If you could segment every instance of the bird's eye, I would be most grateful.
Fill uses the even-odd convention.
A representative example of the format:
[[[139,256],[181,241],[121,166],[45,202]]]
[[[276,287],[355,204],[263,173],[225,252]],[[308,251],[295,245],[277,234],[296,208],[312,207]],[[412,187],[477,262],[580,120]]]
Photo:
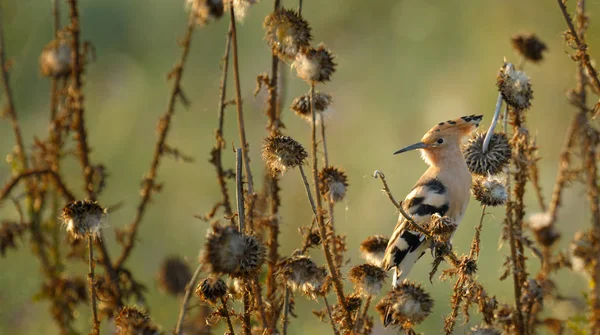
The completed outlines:
[[[441,144],[445,141],[441,138],[437,140],[438,145],[439,144]]]

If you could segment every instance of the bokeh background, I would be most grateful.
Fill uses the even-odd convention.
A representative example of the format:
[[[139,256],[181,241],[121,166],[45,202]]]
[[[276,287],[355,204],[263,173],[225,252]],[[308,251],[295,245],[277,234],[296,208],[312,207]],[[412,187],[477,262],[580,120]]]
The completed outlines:
[[[417,152],[392,157],[393,151],[419,140],[423,133],[440,121],[470,114],[485,114],[483,126],[488,127],[497,95],[495,76],[505,57],[516,64],[520,59],[510,47],[510,36],[522,32],[535,32],[549,47],[544,63],[525,65],[534,87],[534,101],[528,117],[531,132],[537,136],[541,157],[541,184],[548,200],[557,171],[558,155],[569,120],[574,111],[563,95],[574,83],[575,64],[568,57],[561,35],[566,27],[555,2],[538,0],[473,1],[395,0],[365,1],[351,0],[305,1],[303,14],[313,28],[314,43],[323,42],[335,53],[338,66],[332,82],[317,88],[333,95],[332,117],[327,121],[330,161],[346,169],[350,184],[347,200],[336,208],[336,227],[347,234],[348,256],[352,265],[361,263],[358,247],[361,241],[374,233],[389,235],[396,222],[395,210],[380,190],[380,182],[370,177],[376,168],[384,172],[397,198],[403,198],[425,167]],[[123,202],[125,206],[111,215],[104,234],[113,254],[118,252],[112,229],[126,225],[133,219],[141,177],[148,169],[156,137],[155,124],[166,107],[169,90],[166,76],[180,55],[176,40],[183,36],[187,17],[183,0],[105,0],[101,1],[81,0],[82,37],[94,44],[97,59],[87,67],[85,79],[85,108],[93,163],[103,162],[109,169],[108,187],[99,200],[105,205]],[[147,297],[153,319],[167,331],[174,327],[180,300],[158,293],[155,276],[161,261],[168,255],[181,255],[194,265],[208,225],[192,216],[206,213],[219,197],[214,170],[207,160],[214,140],[220,72],[219,63],[224,47],[228,21],[223,19],[196,30],[182,84],[192,104],[188,110],[178,105],[168,143],[197,159],[189,165],[164,158],[158,178],[165,185],[148,210],[128,265],[149,289]],[[34,136],[46,137],[49,106],[49,81],[40,75],[37,59],[44,45],[52,39],[51,1],[25,0],[1,0],[8,58],[12,59],[11,78],[18,113],[28,146],[32,145]],[[26,241],[21,241],[19,251],[10,251],[0,262],[0,334],[55,334],[59,331],[51,324],[47,304],[32,301],[41,281],[38,261],[32,256]],[[263,169],[259,148],[265,132],[265,92],[253,97],[256,75],[270,70],[270,52],[263,38],[262,21],[273,5],[265,0],[253,7],[239,30],[241,83],[253,171],[258,182]],[[494,210],[485,220],[478,278],[502,301],[512,302],[510,281],[498,281],[508,247],[498,248],[503,210]],[[283,178],[281,229],[283,233],[281,252],[285,256],[299,246],[297,228],[310,221],[310,209],[297,171],[292,171]],[[435,298],[434,314],[418,329],[428,334],[439,333],[448,310],[452,283],[427,280],[431,258],[427,256],[412,271],[411,278],[421,283]],[[590,224],[584,192],[578,184],[566,192],[558,223],[563,235],[559,246],[565,248],[574,232]],[[294,97],[306,93],[309,87],[286,69],[287,81],[283,117],[287,133],[308,146],[309,126],[287,109]],[[316,322],[310,311],[323,306],[298,297],[298,320],[293,321],[290,334],[329,333],[329,324]],[[481,211],[478,204],[473,200],[453,242],[459,253],[467,250]],[[592,56],[600,53],[600,0],[587,1],[591,22],[588,40]],[[234,107],[226,110],[225,135],[228,146],[225,155],[227,166],[233,167],[232,142],[238,143]],[[561,292],[580,297],[587,286],[584,277],[558,273]],[[68,158],[63,172],[78,196],[83,197],[80,168],[73,157]],[[8,121],[0,122],[0,155],[6,156],[13,148],[13,136]],[[549,303],[549,312],[566,318],[574,307]],[[540,211],[531,190],[527,194],[528,213]],[[88,307],[80,308],[80,329],[89,324]],[[9,165],[1,161],[0,180],[5,181],[10,177]],[[0,216],[15,217],[10,205],[0,206]],[[469,325],[456,328],[459,335],[480,320],[475,315]],[[284,7],[297,7],[297,1],[283,0]],[[532,272],[540,263],[529,254]],[[376,335],[385,332],[376,318]],[[63,24],[67,17],[65,4],[61,2]],[[79,264],[68,269],[73,272],[84,271]],[[313,253],[319,262],[323,262],[319,249]]]

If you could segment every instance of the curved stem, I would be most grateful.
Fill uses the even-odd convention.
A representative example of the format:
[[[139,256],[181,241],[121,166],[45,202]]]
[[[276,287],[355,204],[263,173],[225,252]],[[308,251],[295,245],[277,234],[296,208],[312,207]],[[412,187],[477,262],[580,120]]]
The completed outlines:
[[[182,335],[182,329],[186,312],[187,312],[187,306],[192,295],[193,290],[198,278],[202,268],[202,264],[199,264],[186,287],[185,295],[184,296],[180,310],[180,314],[179,315],[178,320],[174,334],[177,335]]]
[[[498,96],[492,121],[483,142],[482,150],[484,153],[488,150],[489,144],[493,135],[495,127],[496,127],[502,106],[503,100],[502,94],[500,93],[499,92]]]

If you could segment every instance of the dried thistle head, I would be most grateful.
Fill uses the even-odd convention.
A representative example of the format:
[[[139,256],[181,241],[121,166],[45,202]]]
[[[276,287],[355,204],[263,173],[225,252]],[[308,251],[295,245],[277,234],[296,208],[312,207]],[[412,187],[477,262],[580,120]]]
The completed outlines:
[[[330,166],[322,169],[319,174],[320,191],[323,196],[332,203],[339,202],[343,200],[345,196],[348,185],[346,173],[340,169],[335,167]]]
[[[530,216],[527,221],[527,224],[533,233],[536,240],[540,245],[547,247],[551,246],[559,239],[561,235],[552,222],[552,217],[550,213],[545,212],[543,213],[535,213]]]
[[[387,237],[380,235],[373,235],[364,240],[360,245],[360,249],[362,257],[369,263],[376,266],[381,266],[389,240]]]
[[[158,335],[159,331],[153,324],[147,312],[132,306],[125,306],[120,311],[118,315],[115,319],[116,329],[115,335]]]
[[[294,10],[279,8],[265,18],[263,25],[266,29],[265,38],[272,50],[273,54],[284,60],[290,61],[295,59],[296,55],[301,49],[308,48],[312,38],[311,33],[311,29],[307,21],[303,19],[299,13]]]
[[[460,260],[458,266],[460,273],[466,275],[470,276],[476,273],[477,269],[478,269],[476,261],[472,258],[471,257],[463,256]]]
[[[483,205],[492,207],[505,205],[508,196],[504,178],[496,176],[490,176],[486,177],[480,177],[475,179],[472,185],[471,189],[475,199]]]
[[[162,263],[157,276],[160,287],[167,293],[175,296],[185,292],[187,283],[189,282],[192,276],[188,264],[179,257],[175,256],[172,256],[165,259]]]
[[[196,17],[196,21],[199,25],[203,26],[210,22],[219,18],[224,14],[224,5],[223,0],[186,0],[186,7],[189,11],[193,12]]]
[[[308,155],[302,145],[289,136],[277,135],[279,136],[270,136],[265,139],[262,151],[262,157],[270,171],[274,174],[283,173],[289,168],[293,168],[303,163]]]
[[[516,70],[512,63],[504,63],[497,76],[497,86],[507,104],[518,110],[524,110],[530,107],[533,93],[529,79],[524,72]]]
[[[387,276],[386,272],[377,266],[369,264],[364,264],[353,267],[349,272],[349,279],[354,285],[357,292],[365,296],[373,296],[379,294]]]
[[[233,5],[234,13],[235,17],[238,22],[243,23],[244,20],[251,6],[257,3],[259,1],[257,0],[233,0]],[[228,0],[224,2],[225,6],[225,10],[228,11],[229,9],[229,5],[231,0]]]
[[[385,327],[389,325],[400,326],[404,328],[409,328],[422,322],[432,311],[434,302],[428,293],[424,291],[422,287],[416,284],[405,281],[397,287],[393,289],[377,304],[376,309],[380,314]]]
[[[196,288],[195,293],[202,301],[207,302],[212,304],[216,303],[219,299],[223,298],[227,293],[227,286],[223,280],[217,277],[210,276],[206,278],[199,283]]]
[[[547,50],[546,44],[541,41],[535,34],[531,33],[524,33],[515,35],[511,39],[511,43],[514,49],[523,57],[529,61],[536,63],[544,59],[542,53]]]
[[[501,173],[509,161],[512,155],[512,149],[505,133],[494,133],[491,138],[487,151],[483,153],[483,142],[487,133],[477,133],[471,137],[463,149],[463,153],[468,167],[471,173],[482,176],[495,175]]]
[[[227,274],[233,277],[246,278],[251,278],[255,275],[260,272],[261,268],[265,261],[266,251],[264,245],[253,236],[241,234],[236,228],[230,225],[226,226],[222,226],[218,223],[213,223],[207,234],[205,247],[201,258],[201,262],[209,267],[211,272],[215,274]]]
[[[335,67],[336,65],[333,60],[333,56],[329,50],[321,43],[317,48],[306,48],[301,50],[296,55],[295,60],[291,65],[296,69],[298,77],[310,83],[314,83],[318,82],[322,83],[331,80],[331,76],[335,71]]]
[[[106,215],[106,209],[102,208],[97,202],[88,200],[82,201],[74,201],[70,202],[63,208],[61,217],[64,224],[69,235],[75,239],[82,238],[87,236],[98,237],[101,229],[102,229],[102,222]]]
[[[68,76],[71,72],[72,68],[72,50],[71,45],[68,40],[60,38],[52,41],[45,46],[40,56],[39,62],[42,75],[48,77],[60,78]]]
[[[595,244],[599,241],[594,241],[593,235],[589,232],[578,231],[575,235],[573,239],[570,244],[571,264],[574,271],[585,273],[595,262],[599,261],[596,259]]]
[[[431,216],[431,220],[427,223],[426,230],[430,232],[436,242],[440,243],[444,243],[449,242],[457,227],[456,221],[447,216],[441,216],[436,213]]]
[[[282,277],[293,290],[301,289],[306,295],[313,299],[321,292],[326,282],[327,272],[325,268],[317,266],[308,256],[301,255],[289,257],[284,259],[278,263],[278,275]]]
[[[312,124],[312,116],[310,102],[310,94],[306,94],[301,96],[294,99],[290,108],[299,116],[307,122]],[[323,122],[326,116],[325,114],[331,102],[331,95],[324,93],[318,92],[314,92],[314,108],[316,115],[316,122],[318,123]]]
[[[502,335],[502,332],[490,326],[477,326],[470,329],[469,335]]]

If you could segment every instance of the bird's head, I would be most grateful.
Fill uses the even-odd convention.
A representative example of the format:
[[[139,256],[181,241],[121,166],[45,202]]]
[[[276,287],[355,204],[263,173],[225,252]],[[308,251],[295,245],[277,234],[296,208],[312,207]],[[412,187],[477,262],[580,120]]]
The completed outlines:
[[[393,154],[397,154],[417,149],[421,150],[423,159],[430,165],[434,164],[441,159],[453,157],[460,153],[460,147],[464,139],[472,132],[477,129],[483,117],[482,115],[470,115],[439,123],[428,131],[419,142],[399,150]]]

